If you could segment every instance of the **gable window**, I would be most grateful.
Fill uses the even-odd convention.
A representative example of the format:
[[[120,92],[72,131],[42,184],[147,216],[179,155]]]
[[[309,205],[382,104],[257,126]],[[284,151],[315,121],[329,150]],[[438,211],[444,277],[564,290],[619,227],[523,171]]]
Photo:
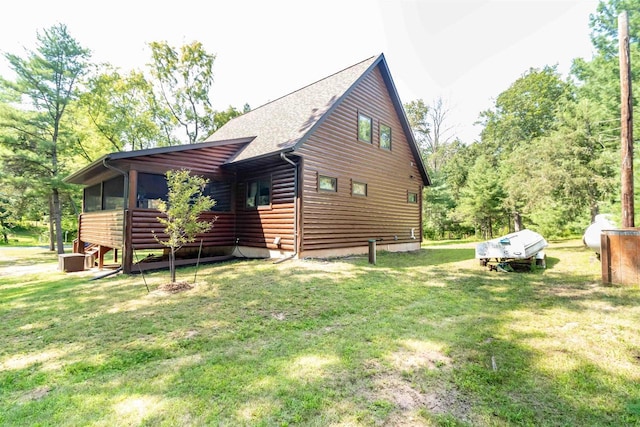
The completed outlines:
[[[359,196],[367,196],[367,185],[368,184],[354,181],[352,183],[352,195]]]
[[[271,178],[262,178],[257,180],[248,181],[247,186],[246,201],[245,206],[248,207],[269,206],[271,202],[270,194],[271,192]]]
[[[418,193],[408,192],[408,203],[417,204],[418,202]]]
[[[380,148],[387,150],[391,150],[391,129],[388,125],[380,124]]]
[[[338,178],[320,175],[319,174],[318,183],[319,190],[331,192],[337,192],[337,179]]]
[[[372,143],[372,119],[369,117],[361,113],[358,113],[358,139],[363,142]]]

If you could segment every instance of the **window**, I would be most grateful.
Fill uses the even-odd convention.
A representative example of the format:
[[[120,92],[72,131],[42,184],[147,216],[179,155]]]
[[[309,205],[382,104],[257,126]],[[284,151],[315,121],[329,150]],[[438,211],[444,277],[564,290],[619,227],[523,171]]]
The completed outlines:
[[[372,134],[372,119],[369,117],[359,112],[358,117],[358,139],[364,142],[371,143],[372,141],[371,132]]]
[[[263,178],[261,179],[247,182],[247,186],[246,201],[245,206],[247,207],[270,206],[271,178]]]
[[[409,192],[408,195],[408,203],[412,203],[414,204],[418,203],[418,195],[417,193]]]
[[[145,173],[138,173],[137,196],[137,207],[153,209],[157,209],[160,201],[167,201],[168,191],[168,187],[165,175]]]
[[[102,210],[102,205],[101,201],[102,197],[101,194],[102,186],[101,184],[97,184],[84,189],[84,212],[91,212],[98,211]]]
[[[380,124],[380,148],[387,150],[391,150],[391,129],[388,125]]]
[[[338,178],[320,175],[319,174],[318,183],[319,190],[333,192],[337,192],[337,179]]]
[[[124,209],[124,176],[118,176],[103,183],[103,210],[107,210]]]
[[[352,195],[361,196],[367,196],[367,185],[368,184],[354,181],[352,183]]]
[[[210,181],[206,186],[203,192],[203,195],[211,197],[217,203],[210,209],[215,212],[228,212],[232,211],[231,204],[231,193],[232,187],[231,183],[227,182]]]

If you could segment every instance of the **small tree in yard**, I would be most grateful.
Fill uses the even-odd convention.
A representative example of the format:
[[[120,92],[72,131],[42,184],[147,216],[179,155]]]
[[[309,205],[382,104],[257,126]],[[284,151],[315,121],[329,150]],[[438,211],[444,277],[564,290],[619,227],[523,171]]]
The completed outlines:
[[[203,195],[203,191],[209,180],[199,176],[191,176],[188,170],[171,170],[166,173],[168,192],[167,202],[162,201],[159,205],[159,210],[166,216],[157,218],[164,227],[167,240],[162,240],[154,233],[155,239],[160,243],[170,248],[169,263],[172,284],[176,283],[175,258],[176,252],[183,246],[188,243],[194,242],[197,234],[207,232],[212,226],[212,222],[199,220],[199,215],[203,212],[210,210],[216,203],[211,197]]]

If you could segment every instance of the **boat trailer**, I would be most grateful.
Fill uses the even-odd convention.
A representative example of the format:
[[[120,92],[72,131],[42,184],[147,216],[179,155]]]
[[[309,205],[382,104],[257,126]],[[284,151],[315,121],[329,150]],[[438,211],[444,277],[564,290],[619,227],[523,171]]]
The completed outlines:
[[[544,238],[539,234],[528,229],[524,229],[498,238],[476,244],[475,256],[479,261],[481,266],[488,266],[490,271],[494,270],[503,272],[514,271],[514,267],[527,266],[530,268],[535,265],[546,269],[546,255],[543,250],[548,244]]]

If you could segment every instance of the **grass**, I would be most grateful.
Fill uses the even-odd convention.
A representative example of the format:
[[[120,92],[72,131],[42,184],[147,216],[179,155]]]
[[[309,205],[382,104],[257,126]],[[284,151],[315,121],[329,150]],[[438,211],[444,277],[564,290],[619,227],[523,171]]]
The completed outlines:
[[[42,227],[14,227],[8,234],[8,243],[0,238],[0,247],[15,246],[48,246],[48,238],[47,229]]]
[[[166,271],[144,276],[152,292],[148,294],[141,276],[117,276],[89,282],[87,275],[52,272],[1,276],[8,262],[4,251],[0,257],[0,425],[263,425],[445,425],[640,425],[640,287],[602,286],[598,261],[577,241],[553,242],[548,249],[548,269],[525,273],[496,273],[477,266],[472,244],[445,245],[407,254],[379,253],[377,266],[368,265],[366,257],[328,261],[235,261],[199,267],[195,289],[171,295],[155,290],[169,278]],[[179,279],[193,280],[193,267],[178,270]]]

